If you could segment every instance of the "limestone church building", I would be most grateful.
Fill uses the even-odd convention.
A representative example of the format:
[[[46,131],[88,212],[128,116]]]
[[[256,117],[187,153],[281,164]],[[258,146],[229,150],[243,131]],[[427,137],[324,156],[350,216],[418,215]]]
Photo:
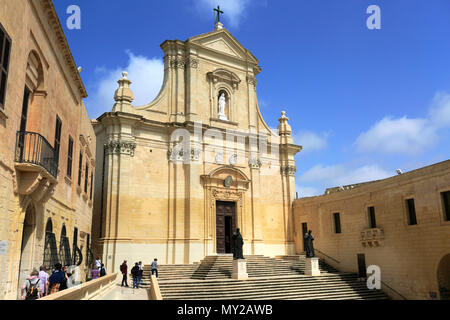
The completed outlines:
[[[160,93],[153,102],[143,106],[133,106],[132,82],[124,72],[114,95],[115,103],[110,112],[106,112],[93,122],[97,140],[96,185],[94,199],[93,237],[97,252],[110,272],[117,271],[122,261],[150,263],[155,257],[162,264],[194,263],[211,254],[231,253],[231,235],[239,227],[245,241],[244,254],[273,256],[295,254],[294,231],[292,204],[295,197],[295,156],[302,148],[293,143],[287,116],[282,112],[277,131],[271,130],[262,117],[257,98],[257,76],[261,71],[257,58],[218,23],[214,31],[185,40],[167,40],[160,46],[164,52],[164,79]]]

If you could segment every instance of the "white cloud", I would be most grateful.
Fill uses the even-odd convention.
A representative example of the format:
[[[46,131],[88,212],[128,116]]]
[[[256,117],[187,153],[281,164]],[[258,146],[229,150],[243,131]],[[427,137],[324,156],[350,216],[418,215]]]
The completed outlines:
[[[319,189],[312,187],[308,187],[296,185],[296,191],[298,194],[299,198],[315,196],[323,194],[323,191],[317,190]]]
[[[229,23],[231,27],[238,27],[241,19],[244,15],[244,11],[250,5],[250,0],[197,0],[195,1],[197,8],[203,12],[210,9],[211,15],[214,13],[213,10],[215,8],[219,5],[222,11],[224,11],[223,20],[221,15],[221,21],[226,28],[226,24]]]
[[[164,65],[162,59],[156,58],[148,58],[144,56],[134,55],[131,51],[127,51],[128,57],[129,58],[126,66],[119,66],[113,69],[107,69],[99,66],[96,70],[97,79],[96,80],[97,85],[86,101],[86,104],[92,116],[96,117],[103,113],[111,110],[114,104],[114,95],[115,91],[118,87],[117,81],[121,78],[122,71],[128,71],[128,77],[132,82],[131,87],[135,98],[132,104],[136,106],[147,104],[152,101],[160,91],[162,85],[164,73]]]
[[[318,151],[326,148],[328,144],[327,139],[328,141],[328,133],[323,133],[319,135],[315,133],[308,131],[300,131],[292,136],[295,144],[303,146],[302,152]]]
[[[430,109],[430,118],[433,124],[437,128],[446,127],[450,126],[450,94],[439,92],[434,97],[432,105]]]
[[[440,92],[435,95],[429,110],[428,117],[420,118],[410,118],[406,117],[398,118],[386,117],[376,123],[367,131],[360,134],[355,143],[359,152],[377,152],[385,154],[395,154],[416,155],[424,152],[435,145],[439,139],[438,131],[443,128],[450,127],[450,94]]]
[[[436,132],[436,128],[432,126],[428,119],[411,119],[406,117],[395,119],[387,117],[378,122],[367,131],[360,135],[355,142],[359,152],[378,152],[388,154],[418,154],[436,143],[437,137]]]
[[[326,185],[326,187],[331,187],[347,185],[376,180],[387,178],[394,175],[394,173],[390,173],[381,168],[377,165],[366,165],[355,168],[348,165],[337,165],[325,166],[318,164],[310,169],[299,177],[298,181],[306,183],[321,183]]]

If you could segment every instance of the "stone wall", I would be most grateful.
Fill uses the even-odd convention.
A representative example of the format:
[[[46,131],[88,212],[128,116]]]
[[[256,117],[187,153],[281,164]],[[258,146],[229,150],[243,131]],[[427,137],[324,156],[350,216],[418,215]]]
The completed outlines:
[[[381,280],[408,299],[429,299],[435,293],[439,294],[437,275],[439,262],[450,252],[450,221],[445,221],[441,193],[450,190],[450,161],[446,161],[386,179],[358,186],[353,189],[316,197],[302,198],[294,201],[295,239],[298,254],[303,251],[302,224],[306,222],[309,229],[313,231],[315,247],[325,254],[339,261],[339,263],[318,252],[319,256],[341,271],[358,272],[357,254],[365,254],[366,266],[377,265],[381,268]],[[369,229],[368,207],[375,207],[376,227],[383,232],[384,236],[366,237],[362,242],[362,232]],[[417,225],[408,225],[406,199],[414,199],[417,221]],[[340,212],[342,233],[338,234],[334,232],[333,213]]]
[[[44,249],[47,223],[51,220],[52,232],[55,236],[58,254],[63,224],[72,250],[74,229],[78,227],[78,237],[77,246],[82,249],[83,259],[80,278],[84,279],[88,270],[85,264],[87,235],[91,233],[92,205],[89,195],[91,182],[89,176],[95,164],[95,134],[82,101],[86,93],[58,19],[56,12],[50,0],[38,0],[34,1],[22,0],[0,0],[0,22],[11,40],[10,60],[5,103],[0,113],[0,186],[0,247],[4,248],[0,253],[0,299],[15,299],[24,279],[34,267],[38,269],[44,262]],[[55,147],[56,116],[62,121],[58,168],[56,177],[40,163],[25,163],[17,159],[16,136],[20,128],[21,117],[25,87],[30,93],[27,116],[26,131],[47,141],[51,148]],[[78,156],[80,151],[84,154],[82,177],[84,183],[86,158],[89,164],[88,183],[87,193],[83,189],[77,190],[78,166]],[[72,177],[68,176],[68,161],[69,135],[73,141]],[[43,154],[36,148],[36,154],[40,156],[41,161],[56,161],[54,155]],[[30,230],[29,242],[22,244],[24,229]],[[24,256],[21,247],[27,248]]]

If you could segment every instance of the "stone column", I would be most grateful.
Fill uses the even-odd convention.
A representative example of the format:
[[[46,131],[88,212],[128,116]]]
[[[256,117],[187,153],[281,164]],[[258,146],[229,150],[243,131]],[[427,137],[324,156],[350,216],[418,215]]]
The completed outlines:
[[[251,252],[252,250],[252,254],[257,255],[264,254],[264,244],[262,234],[261,218],[259,217],[258,212],[260,212],[260,204],[259,200],[260,196],[260,169],[262,164],[260,159],[256,156],[252,156],[249,160],[249,164],[251,175],[251,203],[252,231],[253,237],[251,245],[252,245]]]
[[[292,130],[288,122],[289,119],[283,110],[280,120],[279,118],[280,125],[278,127],[278,133],[280,137],[280,173],[282,177],[283,193],[284,204],[283,206],[285,230],[285,254],[295,254],[294,231],[293,212],[292,207],[293,201],[295,198],[295,174],[297,170],[294,157],[302,148],[294,144],[291,134]]]

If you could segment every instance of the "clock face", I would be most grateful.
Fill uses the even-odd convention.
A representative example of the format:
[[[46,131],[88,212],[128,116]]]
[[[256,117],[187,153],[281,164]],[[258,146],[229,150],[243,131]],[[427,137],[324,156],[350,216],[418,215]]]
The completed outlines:
[[[232,185],[233,181],[233,180],[232,176],[227,176],[225,180],[224,181],[224,186],[228,188],[229,187]]]
[[[231,156],[229,160],[229,161],[231,165],[235,165],[237,161],[237,155],[235,154]]]

